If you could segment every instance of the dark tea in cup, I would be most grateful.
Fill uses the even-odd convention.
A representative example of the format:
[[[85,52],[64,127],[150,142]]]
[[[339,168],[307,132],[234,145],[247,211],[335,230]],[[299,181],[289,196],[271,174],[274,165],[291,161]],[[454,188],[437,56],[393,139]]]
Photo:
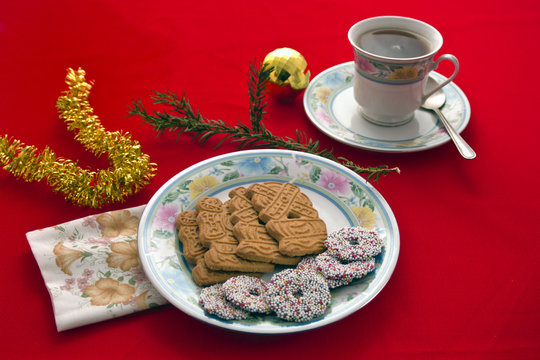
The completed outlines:
[[[431,44],[426,38],[419,34],[412,32],[399,29],[377,29],[361,34],[358,38],[356,43],[359,47],[368,52],[380,56],[395,58],[413,58],[425,55],[431,52]]]

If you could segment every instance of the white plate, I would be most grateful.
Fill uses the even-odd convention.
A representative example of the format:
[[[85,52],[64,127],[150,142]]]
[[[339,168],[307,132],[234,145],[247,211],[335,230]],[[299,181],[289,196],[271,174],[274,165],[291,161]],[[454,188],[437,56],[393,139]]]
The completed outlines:
[[[146,274],[154,286],[168,301],[187,314],[210,324],[238,331],[257,333],[286,333],[312,329],[334,322],[347,316],[364,306],[378,294],[388,281],[397,262],[399,250],[399,233],[396,220],[390,208],[382,196],[360,176],[339,164],[318,156],[282,150],[251,150],[227,154],[209,159],[186,169],[175,176],[162,186],[151,199],[142,214],[138,234],[139,254]],[[359,215],[365,222],[372,215],[371,224],[384,240],[383,252],[376,257],[376,269],[366,277],[347,286],[332,290],[332,301],[324,317],[302,323],[286,322],[273,315],[257,316],[241,321],[228,321],[206,314],[198,304],[200,289],[192,280],[191,267],[185,260],[174,227],[174,221],[177,214],[186,209],[192,209],[200,196],[216,196],[224,200],[232,188],[266,181],[294,182],[311,200],[330,232],[345,226],[354,226],[360,224]],[[264,279],[268,279],[272,274],[265,274]]]
[[[433,112],[422,109],[416,110],[414,119],[406,124],[395,127],[388,127],[376,125],[364,119],[359,112],[359,107],[354,99],[353,90],[354,62],[347,62],[327,69],[313,78],[305,92],[303,101],[305,110],[310,119],[323,133],[336,140],[355,147],[382,152],[412,152],[425,150],[442,145],[451,140]],[[466,96],[456,84],[452,82],[443,88],[447,98],[445,105],[440,109],[458,132],[464,131],[470,119],[471,109]],[[432,71],[429,75],[440,83],[447,78],[436,72]]]

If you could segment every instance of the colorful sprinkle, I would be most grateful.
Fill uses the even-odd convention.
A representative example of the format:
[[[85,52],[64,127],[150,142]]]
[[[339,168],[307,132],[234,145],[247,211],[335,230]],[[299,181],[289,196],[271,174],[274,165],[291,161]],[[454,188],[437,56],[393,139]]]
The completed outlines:
[[[342,286],[347,285],[355,279],[352,277],[344,277],[337,279],[327,279],[322,272],[317,269],[316,256],[308,256],[303,258],[297,266],[297,271],[302,271],[313,272],[320,276],[326,280],[329,288],[331,289]]]
[[[317,255],[316,260],[317,270],[321,272],[327,279],[336,279],[340,280],[352,278],[357,279],[364,277],[369,272],[375,268],[375,259],[371,257],[364,261],[343,262],[339,259],[333,256],[328,251]]]
[[[246,311],[258,313],[268,313],[272,311],[266,302],[264,296],[267,290],[266,284],[261,279],[251,276],[241,275],[228,279],[222,286],[223,291],[227,300],[236,306]]]
[[[222,288],[222,284],[216,284],[202,289],[199,300],[199,304],[203,307],[206,312],[227,320],[234,320],[245,319],[248,317],[248,313],[236,307],[231,303],[227,301]]]
[[[287,269],[273,275],[268,285],[268,289],[266,293],[266,298],[269,305],[276,313],[279,318],[289,321],[302,322],[307,321],[320,316],[324,314],[331,300],[330,292],[326,281],[320,276],[313,272],[303,271],[298,271],[295,269]]]
[[[378,236],[376,232],[367,230],[359,226],[354,227],[345,227],[330,234],[325,241],[325,245],[329,254],[343,261],[355,261],[364,260],[377,255],[381,252],[383,244],[383,240]]]

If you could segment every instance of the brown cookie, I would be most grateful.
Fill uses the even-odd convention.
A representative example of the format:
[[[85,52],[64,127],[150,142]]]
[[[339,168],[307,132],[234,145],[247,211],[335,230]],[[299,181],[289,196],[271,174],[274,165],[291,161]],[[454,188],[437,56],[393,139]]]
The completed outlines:
[[[238,245],[238,241],[233,234],[233,228],[230,218],[230,214],[228,210],[228,204],[223,204],[220,199],[209,197],[204,197],[199,200],[196,205],[197,215],[197,223],[199,227],[199,236],[201,243],[210,248],[204,255],[206,265],[212,270],[229,271],[254,272],[270,272],[274,270],[274,266],[266,262],[252,261],[241,258],[235,254]]]
[[[205,262],[204,257],[198,261],[196,266],[192,269],[192,276],[196,284],[200,286],[205,286],[223,282],[229,279],[229,278],[241,275],[246,275],[250,276],[261,277],[263,273],[247,273],[232,271],[218,271],[209,269]]]
[[[209,248],[214,241],[223,239],[227,237],[229,232],[228,226],[232,229],[232,225],[229,226],[229,222],[227,219],[226,209],[220,199],[209,197],[203,197],[197,202],[196,207],[197,216],[196,219],[199,229],[199,238],[202,245]]]
[[[291,257],[280,254],[278,246],[278,242],[268,234],[264,225],[260,224],[258,214],[249,198],[246,189],[242,187],[238,187],[229,192],[230,201],[229,206],[231,213],[231,221],[234,225],[233,230],[233,234],[239,242],[236,252],[237,255],[243,258],[255,261],[270,262],[275,264],[290,265],[295,265],[300,261],[300,257]]]
[[[199,240],[198,227],[196,220],[197,215],[195,210],[186,210],[179,214],[176,219],[176,226],[179,238],[182,244],[183,254],[187,262],[191,264],[196,264],[199,259],[202,258],[207,249],[208,248],[203,247]]]
[[[258,212],[254,208],[250,198],[247,195],[247,189],[243,187],[239,187],[232,190],[228,194],[230,198],[229,204],[229,208],[231,212],[231,217],[230,217],[232,224],[236,224],[239,222],[250,224],[259,224]]]
[[[261,184],[254,184],[249,187],[247,194],[251,199],[254,207],[259,213],[259,219],[264,222],[268,234],[279,242],[279,252],[287,256],[300,256],[319,253],[324,251],[324,241],[327,237],[326,224],[318,217],[318,213],[307,196],[301,192],[297,186],[290,183],[281,183],[270,182]]]
[[[247,193],[251,199],[254,207],[259,213],[259,219],[265,223],[271,220],[286,218],[298,218],[302,217],[309,218],[318,218],[318,212],[313,207],[312,203],[308,197],[300,191],[296,185],[289,183],[266,182],[261,184],[257,183],[250,186]]]
[[[313,219],[305,218],[299,218],[295,219],[289,219],[271,220],[266,224],[266,228],[269,234],[278,240],[279,244],[279,250],[282,254],[290,256],[302,256],[310,254],[317,254],[324,251],[324,242],[327,237],[327,232],[325,222],[318,218]]]
[[[270,236],[267,231],[265,226],[261,224],[250,224],[239,222],[234,226],[233,230],[235,237],[239,240],[239,244],[236,250],[236,255],[246,259],[257,261],[270,262],[275,264],[290,265],[296,265],[301,259],[301,257],[293,256],[287,256],[282,254],[279,249],[279,244],[276,239]]]

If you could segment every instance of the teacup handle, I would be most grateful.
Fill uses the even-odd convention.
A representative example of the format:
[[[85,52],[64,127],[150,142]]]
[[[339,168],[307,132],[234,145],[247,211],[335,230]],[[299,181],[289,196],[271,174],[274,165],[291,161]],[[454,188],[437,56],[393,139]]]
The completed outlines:
[[[450,54],[444,54],[439,57],[432,65],[431,70],[435,70],[438,66],[441,61],[446,60],[451,61],[454,65],[454,71],[452,75],[446,80],[433,89],[431,89],[428,93],[423,95],[422,102],[423,102],[437,91],[445,86],[453,80],[456,76],[459,70],[459,63],[456,57]]]

